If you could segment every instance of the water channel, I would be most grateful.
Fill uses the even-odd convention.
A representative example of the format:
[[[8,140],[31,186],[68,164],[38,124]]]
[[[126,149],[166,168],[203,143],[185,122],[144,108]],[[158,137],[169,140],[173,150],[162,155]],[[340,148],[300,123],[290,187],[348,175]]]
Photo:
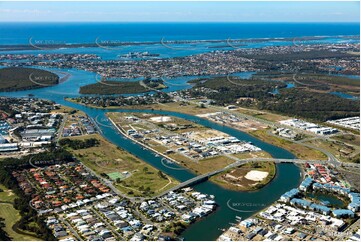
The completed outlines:
[[[33,90],[0,93],[0,96],[19,97],[27,97],[29,93],[33,94],[36,98],[48,99],[60,104],[80,110],[99,122],[99,127],[103,136],[111,142],[137,156],[141,159],[167,174],[182,182],[194,177],[196,175],[185,169],[180,169],[176,165],[166,166],[161,162],[162,157],[157,157],[153,152],[146,150],[120,134],[106,117],[106,112],[151,112],[159,114],[173,116],[186,119],[223,132],[236,137],[241,140],[251,142],[276,158],[294,158],[294,155],[283,149],[264,142],[250,135],[232,128],[220,125],[207,120],[194,116],[175,112],[144,110],[125,110],[115,109],[109,110],[92,108],[69,102],[63,99],[67,95],[73,96],[80,85],[89,82],[89,78],[94,78],[93,74],[77,75],[85,72],[76,70],[68,70],[72,75],[68,80],[56,86]],[[276,200],[285,192],[297,186],[300,181],[300,171],[298,167],[292,164],[277,164],[277,173],[275,178],[268,185],[257,191],[249,192],[237,192],[225,189],[211,182],[207,181],[193,187],[202,193],[213,194],[219,207],[217,211],[190,226],[182,235],[185,240],[215,240],[222,232],[219,228],[227,228],[232,223],[236,221],[236,216],[246,218],[272,203]]]

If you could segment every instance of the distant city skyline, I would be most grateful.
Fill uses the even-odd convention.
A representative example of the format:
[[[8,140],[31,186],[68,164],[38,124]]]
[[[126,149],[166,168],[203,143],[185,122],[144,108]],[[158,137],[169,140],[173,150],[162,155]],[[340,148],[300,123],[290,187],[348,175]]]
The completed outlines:
[[[305,2],[292,1],[288,2],[0,2],[0,22],[359,22],[360,16],[359,8],[361,4],[357,1],[324,2]]]

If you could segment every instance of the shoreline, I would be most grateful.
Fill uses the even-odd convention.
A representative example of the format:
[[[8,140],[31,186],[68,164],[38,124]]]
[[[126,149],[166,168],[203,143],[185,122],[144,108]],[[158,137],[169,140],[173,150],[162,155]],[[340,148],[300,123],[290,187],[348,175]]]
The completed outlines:
[[[85,48],[109,48],[123,46],[153,45],[162,44],[160,45],[171,44],[183,44],[206,43],[228,43],[232,42],[233,43],[246,42],[250,43],[270,41],[282,41],[280,42],[289,41],[294,41],[298,39],[304,41],[320,40],[330,38],[356,38],[360,35],[327,35],[323,36],[307,36],[285,37],[273,37],[269,38],[265,37],[257,38],[247,38],[225,39],[212,39],[190,40],[163,40],[163,38],[158,41],[124,41],[116,42],[103,46],[95,39],[94,43],[76,43],[54,44],[45,44],[36,46],[31,43],[23,44],[0,44],[0,52],[9,51],[32,50],[42,50],[41,48],[54,50],[55,49]],[[233,46],[229,45],[230,49]]]

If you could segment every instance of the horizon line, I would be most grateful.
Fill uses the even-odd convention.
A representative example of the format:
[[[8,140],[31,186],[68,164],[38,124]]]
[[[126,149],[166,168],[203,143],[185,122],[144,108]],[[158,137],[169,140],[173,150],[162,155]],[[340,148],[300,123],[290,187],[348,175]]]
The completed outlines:
[[[305,22],[297,21],[286,22],[282,21],[269,21],[265,22],[257,21],[250,22],[238,21],[183,21],[185,22],[179,21],[30,21],[0,21],[0,23],[34,23],[163,23],[167,24],[168,23],[172,24],[176,23],[183,24],[190,24],[195,23],[200,24],[215,23],[213,24],[221,23],[225,23],[246,24],[265,24],[270,23],[268,24],[279,23],[287,24],[304,23],[302,24],[309,23],[321,23],[328,24],[326,23],[333,24],[343,24],[341,23],[350,24],[360,24],[360,21],[356,22],[351,21],[345,22],[341,21],[337,22],[327,21],[303,21]]]

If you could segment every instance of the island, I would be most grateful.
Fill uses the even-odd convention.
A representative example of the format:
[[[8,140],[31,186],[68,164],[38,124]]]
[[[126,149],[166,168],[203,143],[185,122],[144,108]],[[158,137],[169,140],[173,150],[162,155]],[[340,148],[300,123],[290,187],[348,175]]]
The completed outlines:
[[[59,83],[59,76],[49,71],[32,68],[16,67],[11,67],[7,68],[0,69],[0,91],[4,91],[7,92],[34,89],[55,85]]]
[[[80,87],[80,94],[98,94],[102,95],[121,94],[131,94],[142,93],[159,90],[163,89],[167,87],[161,79],[153,79],[147,78],[139,82],[133,81],[129,81],[123,82],[125,81],[103,80],[99,81],[96,83]]]

